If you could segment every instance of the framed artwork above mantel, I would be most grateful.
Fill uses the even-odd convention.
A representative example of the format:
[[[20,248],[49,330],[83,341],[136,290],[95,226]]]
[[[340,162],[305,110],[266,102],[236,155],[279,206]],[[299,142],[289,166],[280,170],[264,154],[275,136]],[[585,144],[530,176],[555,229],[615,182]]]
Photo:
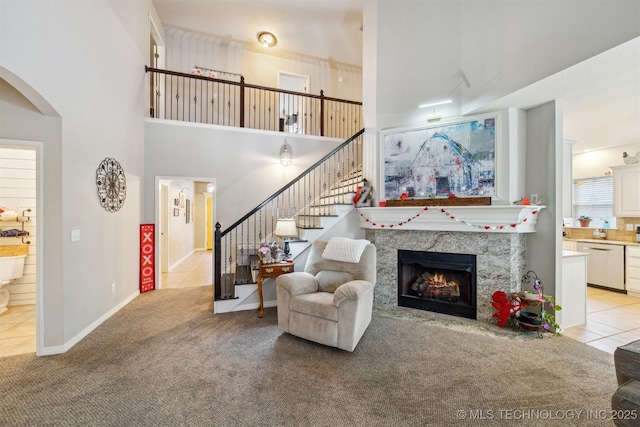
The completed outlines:
[[[387,129],[380,132],[381,156],[381,168],[384,180],[384,189],[380,196],[381,200],[417,199],[457,197],[491,199],[497,201],[503,200],[506,196],[505,191],[508,178],[508,167],[506,160],[507,145],[504,140],[500,113],[489,114],[435,123],[426,123],[413,126]]]

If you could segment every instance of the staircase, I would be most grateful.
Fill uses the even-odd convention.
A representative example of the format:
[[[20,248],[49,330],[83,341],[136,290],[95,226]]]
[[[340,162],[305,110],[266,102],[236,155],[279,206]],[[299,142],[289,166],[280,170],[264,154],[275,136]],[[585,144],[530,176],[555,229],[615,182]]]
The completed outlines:
[[[216,224],[215,240],[214,285],[214,312],[218,313],[258,308],[257,281],[258,249],[266,242],[276,242],[281,249],[284,245],[283,240],[273,235],[277,218],[295,218],[298,232],[296,238],[290,239],[290,253],[296,264],[296,271],[302,271],[309,248],[314,241],[330,234],[332,229],[337,230],[348,221],[347,216],[355,209],[352,200],[357,188],[362,182],[362,135],[365,130],[361,130],[239,220],[223,232],[220,224]],[[265,306],[271,306],[267,295]]]

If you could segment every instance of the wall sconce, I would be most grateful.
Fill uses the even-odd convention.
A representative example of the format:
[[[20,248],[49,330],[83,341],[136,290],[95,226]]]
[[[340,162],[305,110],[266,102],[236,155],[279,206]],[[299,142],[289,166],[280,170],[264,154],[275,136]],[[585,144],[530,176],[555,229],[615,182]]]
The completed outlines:
[[[296,224],[295,219],[291,218],[281,218],[277,220],[275,229],[273,234],[278,237],[282,237],[284,242],[284,248],[285,260],[289,259],[290,250],[289,239],[291,237],[297,237],[297,228]]]
[[[280,159],[280,163],[285,167],[289,166],[292,162],[292,150],[285,140],[280,150],[279,155]]]
[[[264,31],[258,34],[257,37],[258,40],[261,45],[266,48],[274,47],[277,43],[277,39],[275,35],[273,33]]]

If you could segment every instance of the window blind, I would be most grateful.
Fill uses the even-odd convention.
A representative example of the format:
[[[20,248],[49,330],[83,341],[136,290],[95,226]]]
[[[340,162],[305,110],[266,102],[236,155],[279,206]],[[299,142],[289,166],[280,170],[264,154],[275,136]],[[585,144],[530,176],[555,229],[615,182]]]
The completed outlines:
[[[591,227],[602,227],[604,219],[612,221],[613,215],[613,178],[609,176],[586,178],[573,181],[573,217],[577,218],[582,215],[589,216],[592,220]]]

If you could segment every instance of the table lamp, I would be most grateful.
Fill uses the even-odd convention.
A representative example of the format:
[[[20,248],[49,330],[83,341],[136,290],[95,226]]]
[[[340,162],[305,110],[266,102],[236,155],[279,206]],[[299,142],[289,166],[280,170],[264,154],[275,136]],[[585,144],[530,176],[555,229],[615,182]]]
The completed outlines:
[[[288,237],[297,237],[297,228],[296,224],[295,219],[291,218],[282,218],[277,220],[276,225],[274,232],[274,235],[278,237],[282,237],[284,242],[284,248],[285,260],[289,259],[290,247]]]

